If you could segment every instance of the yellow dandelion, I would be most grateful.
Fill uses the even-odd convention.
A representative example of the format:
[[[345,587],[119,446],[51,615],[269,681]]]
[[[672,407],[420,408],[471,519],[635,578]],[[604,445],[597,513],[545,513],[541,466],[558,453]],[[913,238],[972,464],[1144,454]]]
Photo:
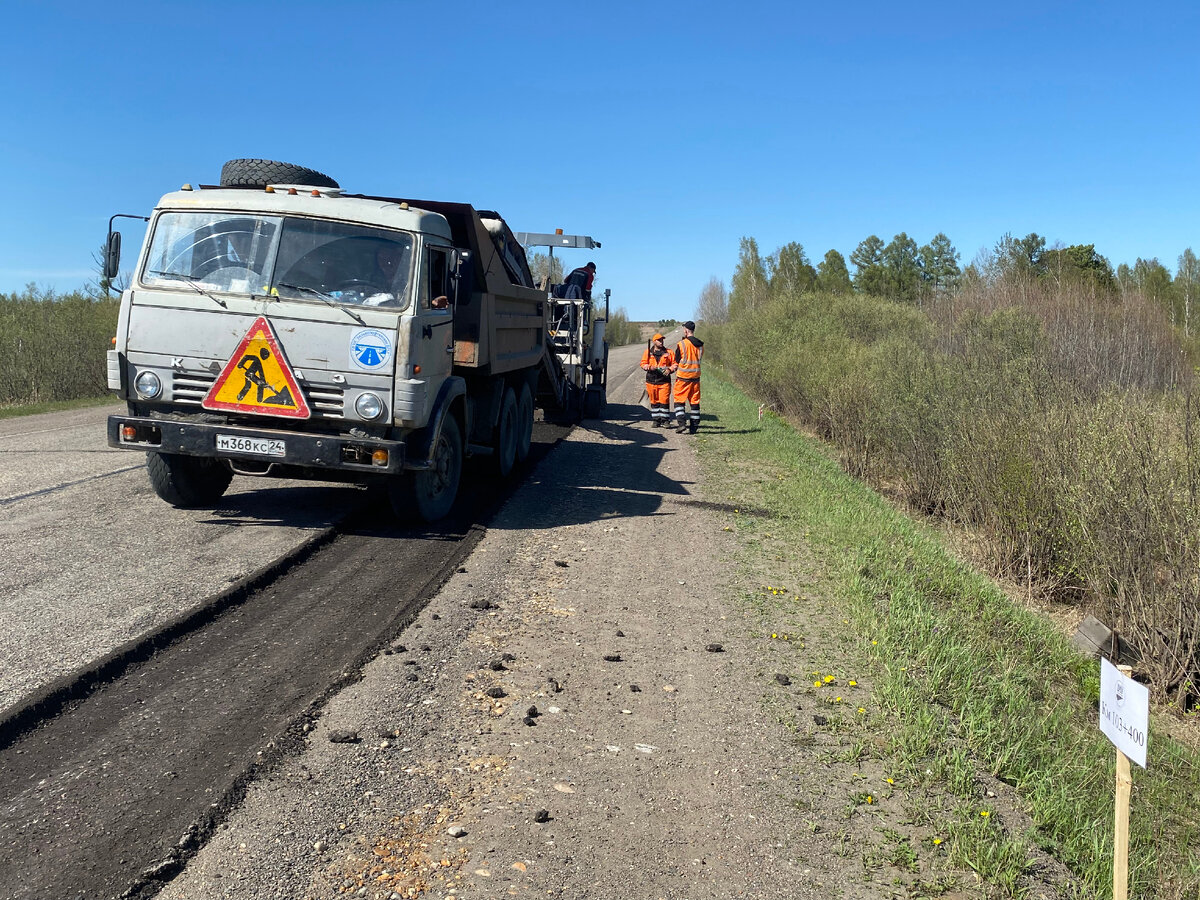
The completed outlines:
[[[894,785],[894,780],[890,777],[884,779],[889,785]]]
[[[838,703],[842,702],[842,697],[838,696],[839,697],[835,697],[834,702]]]
[[[866,800],[867,804],[873,804],[874,800],[873,796],[871,795],[867,795]]]
[[[856,680],[851,680],[847,683],[852,687],[856,687],[858,683],[857,682]]]
[[[858,707],[856,711],[860,714],[865,714],[867,710],[863,707]]]
[[[778,637],[779,636],[775,633],[772,633],[771,637],[774,639]]]
[[[990,816],[990,811],[986,810],[981,810],[980,812],[980,816],[986,818]]]
[[[823,680],[826,684],[831,683],[835,681],[835,676],[830,675],[826,675]]]
[[[876,640],[872,640],[871,642],[872,646],[874,646],[878,644],[878,641]]]
[[[933,838],[933,843],[936,847],[936,845],[940,845],[942,843],[942,839],[938,838]]]
[[[819,681],[814,681],[813,683],[814,687],[818,687],[817,688],[821,687],[821,682]]]

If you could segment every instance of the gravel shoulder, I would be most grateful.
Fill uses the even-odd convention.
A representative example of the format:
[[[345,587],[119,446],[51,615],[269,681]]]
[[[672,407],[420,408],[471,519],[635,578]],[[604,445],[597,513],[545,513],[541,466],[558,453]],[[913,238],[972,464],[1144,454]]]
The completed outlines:
[[[606,424],[595,431],[576,430],[514,498],[472,555],[393,650],[366,668],[363,681],[331,703],[302,754],[284,762],[273,780],[253,787],[246,804],[160,897],[331,897],[366,886],[365,896],[416,895],[506,896],[627,897],[630,884],[655,885],[662,896],[769,896],[778,877],[796,880],[771,748],[761,741],[765,725],[754,686],[740,684],[749,663],[708,564],[732,540],[679,485],[695,481],[695,462],[679,438]],[[551,527],[531,526],[562,507],[576,510],[579,521]],[[704,549],[704,560],[683,552],[678,534]],[[360,743],[332,743],[333,731],[356,732]],[[658,467],[634,466],[628,454],[654,456]],[[642,440],[617,444],[626,430]]]
[[[870,734],[825,726],[826,699],[775,676],[851,665],[836,624],[819,604],[770,607],[755,600],[762,586],[745,573],[720,490],[704,486],[691,437],[651,428],[633,376],[614,390],[607,421],[578,428],[543,461],[494,520],[472,555],[395,643],[365,667],[361,680],[335,697],[299,739],[302,746],[251,787],[244,802],[159,896],[167,900],[211,898],[454,897],[670,898],[887,897],[912,895],[900,869],[865,854],[882,852],[885,827],[908,816],[899,798],[889,801],[882,764],[857,751]],[[787,556],[790,584],[812,580],[799,548]],[[805,645],[766,637],[772,631],[808,635]],[[982,896],[941,889],[942,896]],[[852,797],[880,794],[866,805]]]

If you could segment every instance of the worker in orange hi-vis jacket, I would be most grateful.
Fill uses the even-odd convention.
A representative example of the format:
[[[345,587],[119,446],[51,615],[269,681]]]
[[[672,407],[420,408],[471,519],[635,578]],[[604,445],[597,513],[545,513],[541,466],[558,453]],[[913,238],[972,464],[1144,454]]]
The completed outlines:
[[[655,333],[642,357],[641,367],[646,373],[646,391],[651,407],[652,426],[657,428],[666,426],[669,421],[669,407],[671,387],[671,374],[676,370],[676,363],[673,355],[665,346],[663,334]]]
[[[703,353],[703,342],[694,336],[695,322],[689,321],[683,324],[684,338],[678,343],[674,354],[677,367],[674,391],[674,400],[677,431],[681,433],[688,431],[694,434],[698,429],[700,418],[700,388],[701,360]]]

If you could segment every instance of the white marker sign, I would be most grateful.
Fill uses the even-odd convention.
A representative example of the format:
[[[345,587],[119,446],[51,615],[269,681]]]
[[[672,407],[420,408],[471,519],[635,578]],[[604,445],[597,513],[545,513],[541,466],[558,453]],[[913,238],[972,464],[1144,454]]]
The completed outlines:
[[[1149,692],[1147,688],[1123,674],[1106,659],[1101,658],[1101,675],[1099,717],[1100,729],[1121,752],[1132,761],[1145,769],[1149,713]]]

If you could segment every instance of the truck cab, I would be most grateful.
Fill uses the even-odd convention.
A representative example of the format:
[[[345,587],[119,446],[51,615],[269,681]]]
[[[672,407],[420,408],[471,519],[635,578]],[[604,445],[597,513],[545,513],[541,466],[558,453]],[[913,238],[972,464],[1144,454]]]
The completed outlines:
[[[346,194],[327,175],[262,159],[227,162],[220,185],[166,193],[153,212],[130,288],[123,292],[116,339],[108,360],[109,387],[127,401],[127,413],[108,418],[109,445],[147,452],[151,483],[161,498],[181,508],[210,505],[223,494],[235,474],[385,483],[399,512],[431,520],[446,514],[455,496],[465,453],[492,455],[503,475],[527,454],[539,379],[555,379],[547,360],[545,295],[533,288],[523,252],[500,217],[465,205]],[[105,270],[116,271],[119,240],[110,234]],[[265,163],[280,179],[255,178]]]

